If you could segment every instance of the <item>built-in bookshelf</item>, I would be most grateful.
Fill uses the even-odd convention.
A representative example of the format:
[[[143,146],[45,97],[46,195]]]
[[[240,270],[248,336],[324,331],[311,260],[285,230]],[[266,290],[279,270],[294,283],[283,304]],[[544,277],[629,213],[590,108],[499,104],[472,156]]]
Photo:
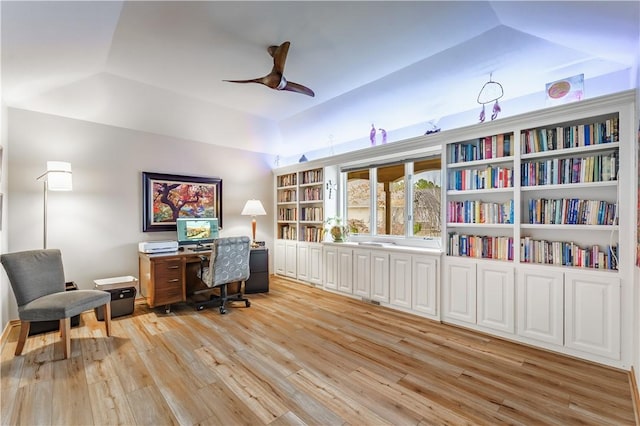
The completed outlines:
[[[313,242],[321,242],[325,236],[323,227],[324,221],[324,180],[322,168],[310,169],[276,176],[277,194],[277,238],[280,239]]]
[[[445,148],[447,184],[445,216],[449,233],[446,244],[447,255],[512,261],[514,254],[514,203],[513,190],[515,178],[514,171],[514,133],[498,133],[468,140],[449,143]]]
[[[444,215],[447,225],[446,255],[564,266],[572,268],[603,269],[616,270],[618,263],[618,177],[620,161],[619,113],[613,112],[605,115],[597,115],[534,127],[466,140],[448,142],[446,148],[446,211]]]
[[[618,270],[618,176],[620,159],[619,118],[617,112],[607,116],[586,117],[578,122],[564,123],[523,130],[520,135],[520,185],[521,203],[520,262],[580,268]]]
[[[297,202],[298,198],[298,173],[290,173],[276,177],[277,190],[276,191],[277,213],[277,238],[289,240],[297,240],[297,234],[298,206]]]

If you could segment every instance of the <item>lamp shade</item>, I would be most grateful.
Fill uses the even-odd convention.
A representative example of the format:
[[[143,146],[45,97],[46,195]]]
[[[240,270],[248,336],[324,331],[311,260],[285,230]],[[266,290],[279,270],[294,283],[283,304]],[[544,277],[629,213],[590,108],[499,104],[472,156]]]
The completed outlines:
[[[252,199],[247,201],[240,215],[247,215],[252,216],[265,215],[267,214],[261,202],[255,199]]]
[[[53,191],[72,191],[72,175],[71,164],[67,162],[53,161],[47,161],[47,172],[45,173],[47,185],[47,189]]]

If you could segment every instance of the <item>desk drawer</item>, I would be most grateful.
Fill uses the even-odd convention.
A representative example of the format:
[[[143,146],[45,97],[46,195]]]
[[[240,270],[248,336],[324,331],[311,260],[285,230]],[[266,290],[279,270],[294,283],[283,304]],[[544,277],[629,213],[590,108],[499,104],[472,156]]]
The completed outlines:
[[[154,296],[153,305],[160,305],[174,303],[183,301],[184,282],[184,264],[180,258],[157,260],[154,263]]]

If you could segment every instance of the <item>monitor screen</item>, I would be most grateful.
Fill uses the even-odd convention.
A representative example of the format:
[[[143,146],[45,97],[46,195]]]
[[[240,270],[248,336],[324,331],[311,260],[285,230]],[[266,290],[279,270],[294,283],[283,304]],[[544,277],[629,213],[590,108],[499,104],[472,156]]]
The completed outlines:
[[[211,243],[218,238],[219,229],[217,218],[179,218],[176,220],[178,245],[201,245]]]

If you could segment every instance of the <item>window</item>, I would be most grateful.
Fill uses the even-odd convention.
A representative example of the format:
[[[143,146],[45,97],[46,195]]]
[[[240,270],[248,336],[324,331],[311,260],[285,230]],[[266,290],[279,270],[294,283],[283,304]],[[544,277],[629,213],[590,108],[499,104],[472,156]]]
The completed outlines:
[[[346,216],[351,235],[370,235],[400,237],[439,238],[441,230],[441,161],[440,156],[379,165],[374,167],[354,169],[344,172],[346,179]],[[374,222],[376,229],[371,229]]]
[[[347,217],[347,223],[350,233],[355,234],[370,234],[371,212],[370,206],[371,202],[370,191],[371,193],[370,175],[370,171],[368,169],[352,171],[347,173],[346,193]]]
[[[439,237],[441,233],[441,180],[440,159],[431,159],[413,162],[413,188],[412,202],[413,222],[412,235],[422,237]]]

